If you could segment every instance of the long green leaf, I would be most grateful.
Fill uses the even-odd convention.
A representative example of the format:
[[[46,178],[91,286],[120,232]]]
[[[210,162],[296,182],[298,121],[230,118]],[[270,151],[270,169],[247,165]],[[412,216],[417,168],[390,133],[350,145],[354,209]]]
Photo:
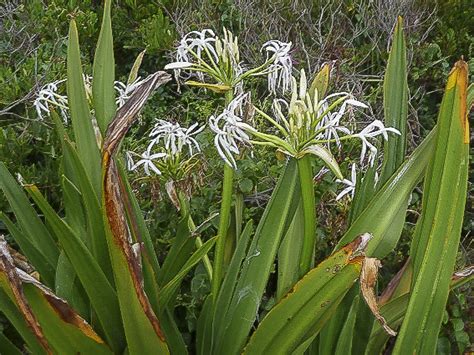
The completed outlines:
[[[139,262],[139,258],[134,252],[130,243],[131,236],[126,214],[126,208],[123,203],[124,189],[115,159],[115,155],[124,136],[135,120],[139,112],[154,89],[170,80],[170,76],[162,72],[158,72],[149,76],[139,88],[135,90],[131,97],[117,112],[116,116],[109,126],[104,142],[102,160],[103,181],[102,188],[102,203],[104,218],[107,224],[106,237],[114,275],[129,353],[134,354],[152,353],[167,354],[169,350],[158,320],[146,295],[141,281],[143,277]]]
[[[371,233],[374,237],[369,243],[367,250],[367,255],[382,258],[387,255],[385,253],[378,253],[378,250],[387,250],[386,244],[392,244],[392,241],[387,241],[382,238],[391,225],[412,190],[420,180],[432,154],[433,143],[437,129],[434,129],[415,150],[412,154],[400,167],[396,172],[377,193],[344,235],[339,242],[336,249],[349,242],[361,234],[367,232]]]
[[[394,354],[409,353],[434,353],[442,318],[448,295],[450,278],[453,271],[461,232],[467,185],[469,150],[469,127],[467,117],[467,63],[458,61],[449,75],[438,119],[438,133],[433,157],[426,175],[422,207],[422,215],[412,244],[411,255],[414,262],[413,287],[407,312],[394,348]]]
[[[115,92],[114,88],[115,72],[115,65],[113,49],[113,41],[111,21],[111,6],[112,0],[105,0],[102,23],[94,59],[93,70],[93,82],[92,89],[94,106],[97,122],[102,134],[105,134],[108,125],[114,116],[116,111]]]
[[[199,249],[194,252],[179,272],[176,276],[160,289],[159,298],[159,302],[162,308],[169,304],[173,296],[177,290],[181,282],[191,269],[193,267],[206,255],[214,245],[215,241],[215,237],[214,237],[203,244]]]
[[[357,279],[360,273],[363,259],[358,252],[364,243],[364,236],[343,248],[322,262],[303,277],[285,297],[277,304],[271,310],[262,321],[253,335],[245,349],[245,354],[289,354],[298,349],[301,343],[315,337],[326,322],[336,310],[339,303]]]
[[[32,264],[39,273],[42,280],[47,285],[53,286],[55,282],[55,269],[56,265],[50,264],[45,256],[34,246],[23,232],[4,214],[0,212],[0,220],[2,220],[13,238],[20,248],[23,254],[27,257],[28,261]]]
[[[220,313],[221,309],[216,309],[217,317],[223,317],[223,324],[215,340],[214,354],[235,354],[241,351],[244,345],[255,319],[271,270],[280,242],[287,230],[297,207],[300,191],[297,165],[295,160],[291,159],[285,168],[260,221],[245,260],[229,307],[226,313]]]
[[[108,341],[112,348],[117,351],[123,348],[123,343],[124,337],[118,302],[116,293],[98,264],[88,249],[82,241],[74,232],[56,213],[34,185],[30,185],[26,189],[44,214],[46,219],[59,240],[61,244],[84,288],[98,317],[100,323]]]
[[[100,196],[101,167],[99,149],[92,123],[92,119],[84,85],[80,55],[78,34],[75,21],[71,19],[69,30],[69,36],[67,54],[67,85],[68,101],[74,135],[79,157],[84,165],[86,171],[97,195]]]
[[[406,132],[408,108],[408,89],[407,76],[406,53],[406,47],[403,29],[403,20],[399,16],[392,39],[392,44],[385,73],[383,90],[384,108],[385,125],[398,129],[401,135],[392,135],[389,140],[384,143],[384,158],[380,180],[382,184],[388,180],[404,160],[406,148]]]
[[[21,270],[15,268],[13,260],[6,247],[6,243],[0,240],[0,285],[10,298],[16,305],[48,353],[52,350],[56,353],[112,354],[104,342],[84,320],[63,300],[59,298],[41,283]]]
[[[4,290],[0,286],[0,310],[3,314],[13,326],[20,335],[25,342],[27,347],[31,353],[36,354],[46,354],[45,349],[41,345],[32,330],[27,323],[24,317],[19,310],[17,306],[13,302]]]
[[[4,193],[17,219],[17,222],[25,236],[29,241],[47,261],[50,266],[55,267],[59,256],[59,250],[54,240],[40,219],[24,193],[8,170],[3,162],[0,162],[0,186]],[[47,271],[45,264],[44,271]],[[26,247],[26,239],[24,244]]]

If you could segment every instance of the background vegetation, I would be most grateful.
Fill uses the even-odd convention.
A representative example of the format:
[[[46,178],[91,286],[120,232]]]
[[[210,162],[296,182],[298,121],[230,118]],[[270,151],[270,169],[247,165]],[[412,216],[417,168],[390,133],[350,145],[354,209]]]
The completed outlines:
[[[212,28],[218,31],[224,26],[239,36],[243,56],[250,58],[260,56],[258,44],[274,38],[293,42],[296,48],[293,56],[299,65],[309,67],[314,73],[324,62],[333,62],[335,73],[332,84],[335,90],[348,89],[371,106],[373,117],[381,117],[382,107],[381,81],[396,15],[403,15],[407,35],[410,91],[409,132],[409,151],[413,150],[435,123],[445,79],[453,63],[462,56],[469,64],[470,72],[474,74],[474,34],[472,27],[474,8],[466,1],[348,1],[260,1],[256,0],[188,1],[166,1],[114,0],[113,25],[117,77],[125,81],[135,58],[145,48],[146,54],[139,74],[143,77],[163,67],[169,60],[173,45],[180,36],[192,29]],[[71,15],[77,19],[85,72],[90,74],[95,44],[99,33],[102,4],[97,0],[74,1],[11,0],[0,6],[0,82],[2,89],[0,100],[0,154],[10,171],[21,174],[25,181],[37,185],[57,210],[62,207],[58,192],[59,141],[49,121],[39,121],[32,105],[35,92],[46,83],[64,78],[66,74],[66,39],[69,19]],[[142,115],[140,123],[134,127],[125,144],[132,150],[141,151],[154,118],[161,117],[177,120],[184,125],[192,121],[204,122],[213,112],[217,98],[209,92],[183,89],[180,95],[176,83],[159,90],[150,101]],[[451,293],[438,350],[448,353],[468,351],[472,342],[473,296],[469,285]],[[268,198],[281,166],[271,164],[275,171],[268,171],[264,162],[277,159],[272,152],[259,152],[265,155],[254,162],[242,160],[237,173],[239,189],[244,199],[246,215],[256,215]],[[156,243],[165,251],[171,237],[169,222],[176,213],[157,179],[146,179],[134,174],[134,188],[138,191],[151,229],[157,231]],[[332,249],[345,226],[344,212],[348,211],[348,205],[334,202],[335,183],[332,178],[323,177],[318,200],[318,233],[323,237],[319,253],[326,256]],[[181,330],[192,340],[196,324],[196,314],[209,287],[204,271],[199,266],[185,284],[177,310],[182,316]],[[191,202],[196,220],[201,220],[219,208],[221,171],[209,171],[203,166],[201,180],[193,187],[198,191]],[[471,233],[474,228],[474,201],[471,181],[457,269],[474,262]],[[391,274],[402,267],[408,253],[409,244],[407,238],[401,240],[398,251],[385,260],[382,274]],[[407,235],[417,218],[421,193],[420,189],[412,195]],[[14,329],[0,319],[0,325],[14,339]],[[204,148],[208,159],[218,159],[213,150]],[[2,196],[0,208],[7,211],[8,207]],[[255,89],[263,102],[263,90]],[[0,233],[7,234],[6,228],[0,224]]]

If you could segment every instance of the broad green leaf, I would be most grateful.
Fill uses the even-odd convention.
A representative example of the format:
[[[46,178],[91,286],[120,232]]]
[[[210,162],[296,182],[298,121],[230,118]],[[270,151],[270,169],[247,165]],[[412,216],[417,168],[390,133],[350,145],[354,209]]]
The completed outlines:
[[[244,262],[249,245],[249,241],[253,230],[253,223],[251,219],[246,225],[241,235],[238,240],[235,251],[232,258],[222,284],[214,307],[212,307],[210,298],[206,302],[199,321],[197,334],[198,342],[197,352],[202,355],[210,353],[213,339],[217,339],[217,334],[221,331],[225,321],[220,315],[227,313],[231,303],[232,297],[235,292],[235,288],[237,284],[239,273],[242,267],[242,263]]]
[[[407,75],[406,52],[406,47],[403,29],[403,20],[399,16],[392,39],[392,45],[389,56],[386,70],[384,78],[383,92],[385,125],[399,130],[402,135],[391,135],[389,140],[385,141],[384,146],[384,159],[380,178],[380,182],[383,184],[388,180],[405,159],[406,143],[406,134],[408,107],[408,90]]]
[[[34,185],[28,185],[27,190],[40,209],[42,211],[52,230],[58,238],[60,243],[72,265],[86,292],[95,311],[110,346],[116,351],[122,349],[124,336],[120,316],[117,295],[104,274],[99,265],[81,239],[74,232],[56,213]]]
[[[312,267],[314,263],[314,250],[316,239],[316,223],[317,225],[315,199],[313,177],[314,176],[311,164],[311,156],[307,155],[297,161],[299,173],[301,192],[301,200],[303,208],[304,226],[303,243],[299,262],[300,266],[299,276],[306,274]]]
[[[29,325],[46,351],[53,351],[57,353],[113,354],[104,342],[84,320],[63,300],[54,295],[50,290],[26,273],[16,268],[4,242],[0,241],[0,285],[9,297],[16,305],[27,321]]]
[[[13,302],[0,285],[0,310],[20,335],[25,342],[28,349],[32,354],[46,354],[45,349],[41,345],[34,333],[27,323],[24,317],[18,308]]]
[[[398,328],[402,322],[405,315],[410,297],[408,291],[399,295],[394,294],[386,303],[381,306],[380,311],[390,326],[394,329]],[[366,343],[367,347],[365,353],[368,355],[381,353],[386,343],[390,337],[378,322],[374,322],[371,332],[369,341]],[[452,275],[450,283],[450,291],[461,286],[467,282],[471,282],[474,278],[474,267],[471,266]]]
[[[301,343],[315,337],[326,322],[336,310],[339,303],[357,279],[360,273],[363,258],[360,253],[364,243],[364,236],[346,246],[322,262],[303,277],[285,297],[271,309],[256,329],[244,351],[245,354],[289,354],[298,349]]]
[[[89,248],[109,281],[113,286],[113,280],[111,264],[105,235],[104,222],[102,216],[102,212],[98,197],[89,178],[77,152],[70,141],[64,141],[64,155],[68,158],[70,166],[76,177],[82,195],[82,199],[86,215],[87,225],[87,233],[86,244]]]
[[[391,225],[400,209],[405,203],[407,197],[420,180],[425,169],[432,154],[433,142],[435,137],[436,129],[434,129],[415,150],[412,154],[400,167],[396,172],[376,194],[365,209],[361,213],[357,219],[353,222],[336,247],[336,249],[349,242],[361,234],[367,232],[374,236],[367,248],[367,256],[382,258],[388,253],[387,245],[392,245],[393,241],[382,238]],[[385,253],[379,253],[378,250],[385,250]]]
[[[179,221],[177,230],[172,245],[165,258],[158,276],[159,285],[163,286],[172,280],[181,270],[195,249],[195,241],[193,236],[192,238],[188,223],[189,217],[186,213]]]
[[[93,64],[93,78],[92,89],[95,114],[99,128],[104,135],[108,125],[114,116],[116,111],[115,92],[114,86],[115,74],[115,65],[113,47],[113,41],[111,21],[111,6],[112,0],[105,0],[102,22]]]
[[[422,214],[412,243],[411,254],[414,264],[414,268],[411,297],[403,323],[394,348],[394,354],[409,353],[434,353],[448,294],[451,275],[453,271],[459,243],[466,197],[469,153],[469,128],[467,114],[467,63],[458,61],[449,75],[438,118],[438,133],[433,156],[426,174],[422,206]]]
[[[131,354],[156,353],[165,354],[169,352],[160,324],[144,291],[141,281],[143,277],[138,257],[135,253],[130,242],[131,237],[123,199],[126,194],[123,181],[121,179],[115,159],[118,148],[123,138],[154,89],[170,80],[170,76],[162,72],[158,72],[149,76],[140,87],[136,89],[130,98],[117,112],[116,116],[109,126],[104,142],[102,160],[103,181],[102,190],[102,205],[104,213],[104,219],[107,223],[106,235],[115,281],[128,347],[127,351]]]
[[[19,226],[24,234],[25,240],[24,244],[26,247],[26,238],[46,260],[50,266],[55,267],[59,256],[59,250],[54,240],[38,216],[35,210],[31,205],[28,199],[16,181],[7,169],[4,163],[0,161],[0,187],[3,191],[16,217]],[[44,271],[47,271],[46,265],[42,265],[45,266]]]
[[[159,294],[159,302],[162,308],[169,304],[173,296],[177,290],[183,279],[194,266],[206,255],[214,245],[216,237],[214,237],[203,244],[199,249],[194,252],[188,260],[182,267],[180,271],[176,275],[176,276],[160,289]]]
[[[3,334],[5,333],[0,332],[0,354],[17,355],[22,355],[23,353],[12,343],[8,337]]]
[[[288,230],[281,243],[278,253],[278,274],[276,298],[278,301],[288,292],[299,279],[299,274],[300,270],[299,263],[301,253],[304,229],[303,207],[301,202],[300,202]]]
[[[216,317],[222,318],[222,326],[217,331],[213,353],[218,354],[233,354],[241,351],[252,327],[263,295],[280,242],[287,230],[297,207],[300,191],[297,164],[295,160],[291,158],[284,170],[260,221],[246,257],[229,306],[227,310],[216,309]]]
[[[92,119],[84,85],[80,55],[78,34],[75,21],[71,19],[69,30],[69,34],[67,54],[67,93],[72,125],[76,144],[79,156],[83,164],[87,174],[98,196],[100,193],[100,184],[101,180],[100,159],[99,149],[92,123]]]
[[[20,248],[22,252],[27,258],[28,260],[40,274],[41,280],[47,285],[54,286],[55,270],[56,264],[52,265],[42,253],[31,242],[25,234],[4,214],[0,212],[0,220],[2,220],[13,238]]]
[[[353,337],[357,335],[357,329],[355,329],[356,318],[357,316],[359,303],[361,302],[358,295],[354,297],[346,319],[338,338],[337,346],[334,355],[344,355],[352,353],[352,345]]]

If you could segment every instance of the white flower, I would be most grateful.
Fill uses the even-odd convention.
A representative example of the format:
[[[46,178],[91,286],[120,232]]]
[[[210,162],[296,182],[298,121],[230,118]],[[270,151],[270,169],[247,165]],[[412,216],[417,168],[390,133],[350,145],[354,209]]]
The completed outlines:
[[[125,84],[125,83],[119,81],[115,81],[114,84],[114,88],[117,92],[118,96],[116,98],[116,103],[118,107],[122,107],[125,103],[131,96],[134,91],[135,90],[141,85],[143,84],[144,80],[142,80],[139,76],[136,80],[129,84]]]
[[[155,173],[158,175],[161,175],[161,171],[157,168],[153,161],[154,160],[166,157],[167,155],[168,154],[162,152],[158,153],[152,154],[147,150],[140,156],[141,158],[138,162],[132,165],[131,166],[129,170],[133,170],[137,169],[140,165],[143,165],[146,175],[151,175],[150,170],[150,169]],[[129,159],[133,162],[131,155],[127,155],[127,165],[131,164],[130,163]]]
[[[385,127],[383,123],[379,120],[375,120],[366,127],[360,132],[354,135],[355,136],[361,139],[362,143],[361,157],[360,158],[361,164],[364,159],[368,148],[369,150],[369,162],[371,166],[373,166],[377,153],[377,149],[374,145],[370,143],[369,139],[377,136],[382,135],[385,140],[388,140],[388,131],[400,135],[401,133],[397,129],[390,127]]]
[[[347,194],[350,194],[352,199],[354,196],[357,178],[356,173],[356,165],[352,163],[351,176],[351,180],[345,179],[342,180],[338,179],[336,180],[337,182],[345,184],[347,187],[342,190],[337,196],[336,201],[340,199]]]
[[[209,119],[209,125],[212,131],[216,133],[214,141],[218,153],[224,161],[226,163],[233,168],[236,169],[236,163],[233,156],[234,154],[238,155],[240,152],[237,143],[250,144],[250,138],[246,131],[255,131],[252,127],[244,122],[241,117],[242,115],[242,108],[243,102],[249,98],[249,93],[238,95],[228,106],[221,114],[216,117],[212,115]]]
[[[219,58],[215,48],[216,37],[214,32],[210,29],[205,29],[201,31],[191,31],[182,38],[176,52],[176,61],[165,66],[165,69],[173,69],[177,80],[181,73],[181,69],[186,69],[192,67],[196,61],[198,64],[207,58],[218,63]],[[204,79],[204,75],[201,71],[197,71],[196,74],[201,81]],[[205,59],[203,56],[205,54]]]
[[[149,144],[147,151],[150,152],[154,145],[158,144],[162,138],[166,150],[170,152],[171,155],[176,155],[181,153],[184,146],[187,146],[190,155],[192,156],[194,148],[195,149],[200,152],[200,147],[194,136],[201,132],[206,126],[199,127],[197,122],[193,124],[188,128],[181,127],[178,123],[174,123],[163,120],[158,120],[150,134],[150,137],[154,137]]]
[[[268,88],[271,93],[275,94],[278,87],[284,92],[291,90],[292,74],[292,60],[290,55],[290,51],[292,46],[291,42],[287,43],[276,40],[271,40],[263,44],[261,51],[265,50],[267,54],[267,60],[272,59],[272,63],[268,68]]]
[[[50,114],[49,106],[51,105],[59,108],[64,121],[67,122],[67,115],[68,105],[67,96],[58,94],[58,85],[59,85],[66,81],[65,80],[60,80],[49,83],[42,87],[38,93],[36,98],[33,104],[36,109],[37,114],[39,119],[44,120],[43,113]]]

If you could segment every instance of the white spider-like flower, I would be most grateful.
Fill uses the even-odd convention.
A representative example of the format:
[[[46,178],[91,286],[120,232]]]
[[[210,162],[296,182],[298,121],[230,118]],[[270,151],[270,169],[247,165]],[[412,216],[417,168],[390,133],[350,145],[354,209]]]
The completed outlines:
[[[129,84],[126,84],[120,81],[115,81],[114,84],[114,88],[116,91],[118,95],[116,98],[116,103],[118,107],[122,107],[125,103],[131,96],[134,91],[141,85],[143,84],[144,80],[142,80],[139,76],[136,80]]]
[[[356,165],[352,164],[351,174],[351,178],[350,180],[346,179],[335,179],[337,180],[335,181],[343,184],[347,186],[347,187],[342,190],[336,197],[336,201],[340,199],[344,196],[348,194],[350,194],[351,198],[355,197],[354,196],[356,185],[357,178],[356,169]]]
[[[211,116],[209,119],[209,126],[216,135],[214,140],[217,151],[226,164],[227,164],[236,170],[236,162],[233,155],[237,155],[240,154],[238,143],[250,145],[250,137],[246,132],[250,131],[250,132],[254,131],[253,127],[244,122],[242,118],[242,107],[244,102],[249,99],[249,93],[238,95],[234,100],[232,100],[219,116]]]
[[[272,40],[267,42],[263,45],[261,50],[266,52],[267,60],[272,60],[272,65],[271,63],[267,70],[268,74],[268,88],[271,93],[275,94],[278,87],[284,92],[291,90],[292,76],[292,60],[290,55],[290,51],[292,46],[291,42],[286,43],[278,40]]]
[[[167,153],[162,152],[151,154],[148,150],[143,153],[140,156],[141,159],[138,162],[134,163],[131,154],[127,154],[127,164],[130,171],[136,170],[139,166],[143,165],[146,175],[151,175],[150,169],[158,175],[161,175],[161,171],[158,168],[153,161],[157,159],[165,158],[167,155]]]
[[[369,151],[369,157],[368,159],[371,166],[374,164],[377,153],[377,149],[369,140],[369,139],[377,136],[382,135],[385,140],[388,141],[388,131],[398,135],[402,134],[396,129],[391,127],[385,127],[383,123],[379,120],[375,120],[362,130],[354,135],[355,136],[361,139],[362,143],[361,157],[360,158],[361,164],[365,157],[368,147]]]
[[[193,137],[202,132],[205,126],[199,127],[198,123],[194,123],[190,127],[186,128],[180,126],[179,123],[173,123],[162,119],[158,120],[150,134],[153,138],[150,143],[147,150],[150,152],[154,145],[158,144],[162,140],[163,140],[165,148],[172,155],[180,154],[185,146],[188,148],[189,155],[192,156],[195,148],[199,152],[201,151],[199,144],[195,138]]]
[[[215,33],[210,29],[205,29],[201,31],[192,31],[187,34],[181,39],[176,52],[176,61],[165,66],[165,69],[174,69],[176,80],[180,75],[182,69],[186,69],[191,67],[197,63],[199,65],[206,61],[206,58],[212,62],[219,63],[219,57],[215,48],[215,44],[217,39]],[[202,71],[197,71],[196,75],[201,81],[204,80],[204,75]]]
[[[49,105],[51,105],[59,108],[64,121],[67,122],[67,117],[68,105],[67,96],[58,94],[58,86],[64,82],[65,82],[65,79],[49,83],[42,87],[38,93],[36,98],[33,104],[36,109],[37,114],[39,119],[42,120],[44,119],[43,115],[45,112],[48,116],[50,113]]]

